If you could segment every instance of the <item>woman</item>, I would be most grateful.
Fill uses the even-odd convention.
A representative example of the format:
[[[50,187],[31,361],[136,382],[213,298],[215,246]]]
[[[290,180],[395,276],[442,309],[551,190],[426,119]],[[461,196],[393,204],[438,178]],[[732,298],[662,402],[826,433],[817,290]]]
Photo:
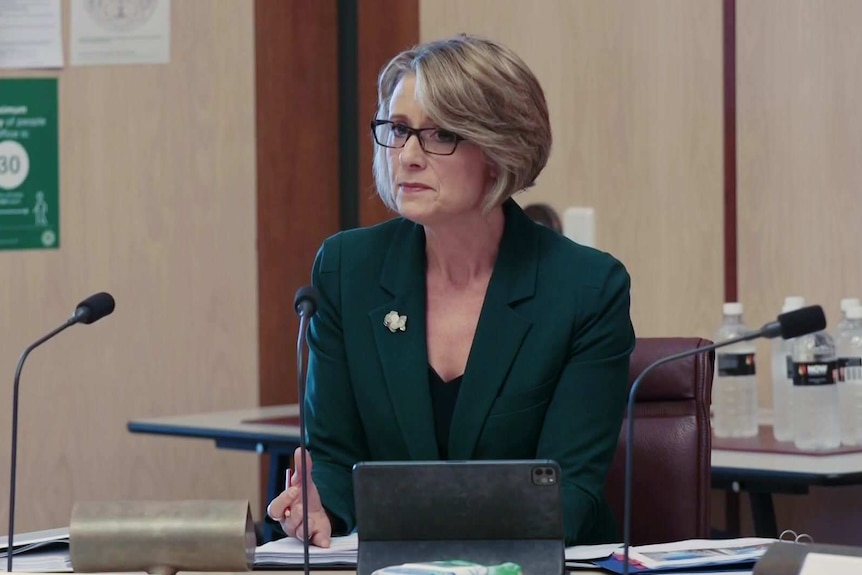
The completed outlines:
[[[623,265],[607,254],[578,245],[529,219],[510,196],[532,185],[546,163],[551,147],[550,121],[542,89],[525,64],[507,48],[490,41],[464,36],[420,46],[397,55],[380,73],[378,118],[371,124],[375,141],[374,174],[381,199],[401,217],[370,228],[342,232],[324,241],[311,273],[321,298],[308,335],[310,350],[306,413],[311,472],[308,527],[301,523],[300,471],[293,474],[293,484],[270,503],[268,512],[289,533],[326,547],[332,534],[344,534],[356,528],[350,468],[361,460],[504,459],[553,459],[561,465],[566,544],[606,542],[618,537],[602,490],[613,455],[622,419],[634,335],[629,315],[629,277]]]

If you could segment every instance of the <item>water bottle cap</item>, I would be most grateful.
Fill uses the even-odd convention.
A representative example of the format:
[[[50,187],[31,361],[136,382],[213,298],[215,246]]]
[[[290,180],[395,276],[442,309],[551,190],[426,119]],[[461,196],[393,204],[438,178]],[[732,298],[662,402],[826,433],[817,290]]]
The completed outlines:
[[[850,308],[860,306],[860,298],[844,298],[840,300],[840,309],[846,313]]]
[[[723,315],[742,315],[743,311],[743,307],[742,303],[736,302],[727,302],[723,304]]]
[[[845,313],[848,319],[862,319],[862,306],[856,306],[847,308]]]
[[[805,298],[801,296],[786,296],[784,302],[782,309],[782,313],[785,313],[799,309],[805,306]]]

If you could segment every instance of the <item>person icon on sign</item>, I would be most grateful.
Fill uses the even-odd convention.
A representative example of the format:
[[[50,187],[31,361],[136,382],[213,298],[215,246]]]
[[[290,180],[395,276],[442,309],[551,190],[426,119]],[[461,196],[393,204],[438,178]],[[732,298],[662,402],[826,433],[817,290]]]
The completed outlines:
[[[41,190],[36,193],[36,201],[33,210],[35,217],[35,224],[38,226],[47,226],[48,224],[47,216],[48,206],[44,198],[44,194]]]

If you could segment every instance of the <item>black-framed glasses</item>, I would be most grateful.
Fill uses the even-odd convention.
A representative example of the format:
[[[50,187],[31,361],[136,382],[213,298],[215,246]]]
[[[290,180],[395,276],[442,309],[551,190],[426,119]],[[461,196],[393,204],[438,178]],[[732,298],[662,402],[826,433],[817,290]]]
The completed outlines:
[[[429,154],[438,155],[450,155],[454,153],[458,145],[464,138],[442,128],[434,127],[415,129],[403,123],[376,119],[371,122],[371,127],[374,139],[378,145],[388,148],[403,148],[411,136],[416,136],[423,151]]]

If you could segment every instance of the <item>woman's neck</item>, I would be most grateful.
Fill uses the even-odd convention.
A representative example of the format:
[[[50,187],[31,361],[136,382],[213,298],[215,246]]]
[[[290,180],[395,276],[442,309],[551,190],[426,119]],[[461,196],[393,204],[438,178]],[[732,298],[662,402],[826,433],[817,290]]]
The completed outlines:
[[[497,207],[486,215],[478,215],[468,221],[448,222],[442,225],[425,226],[426,242],[427,274],[453,287],[465,287],[476,279],[487,280],[490,276],[496,260],[505,224],[505,218],[501,207]]]

